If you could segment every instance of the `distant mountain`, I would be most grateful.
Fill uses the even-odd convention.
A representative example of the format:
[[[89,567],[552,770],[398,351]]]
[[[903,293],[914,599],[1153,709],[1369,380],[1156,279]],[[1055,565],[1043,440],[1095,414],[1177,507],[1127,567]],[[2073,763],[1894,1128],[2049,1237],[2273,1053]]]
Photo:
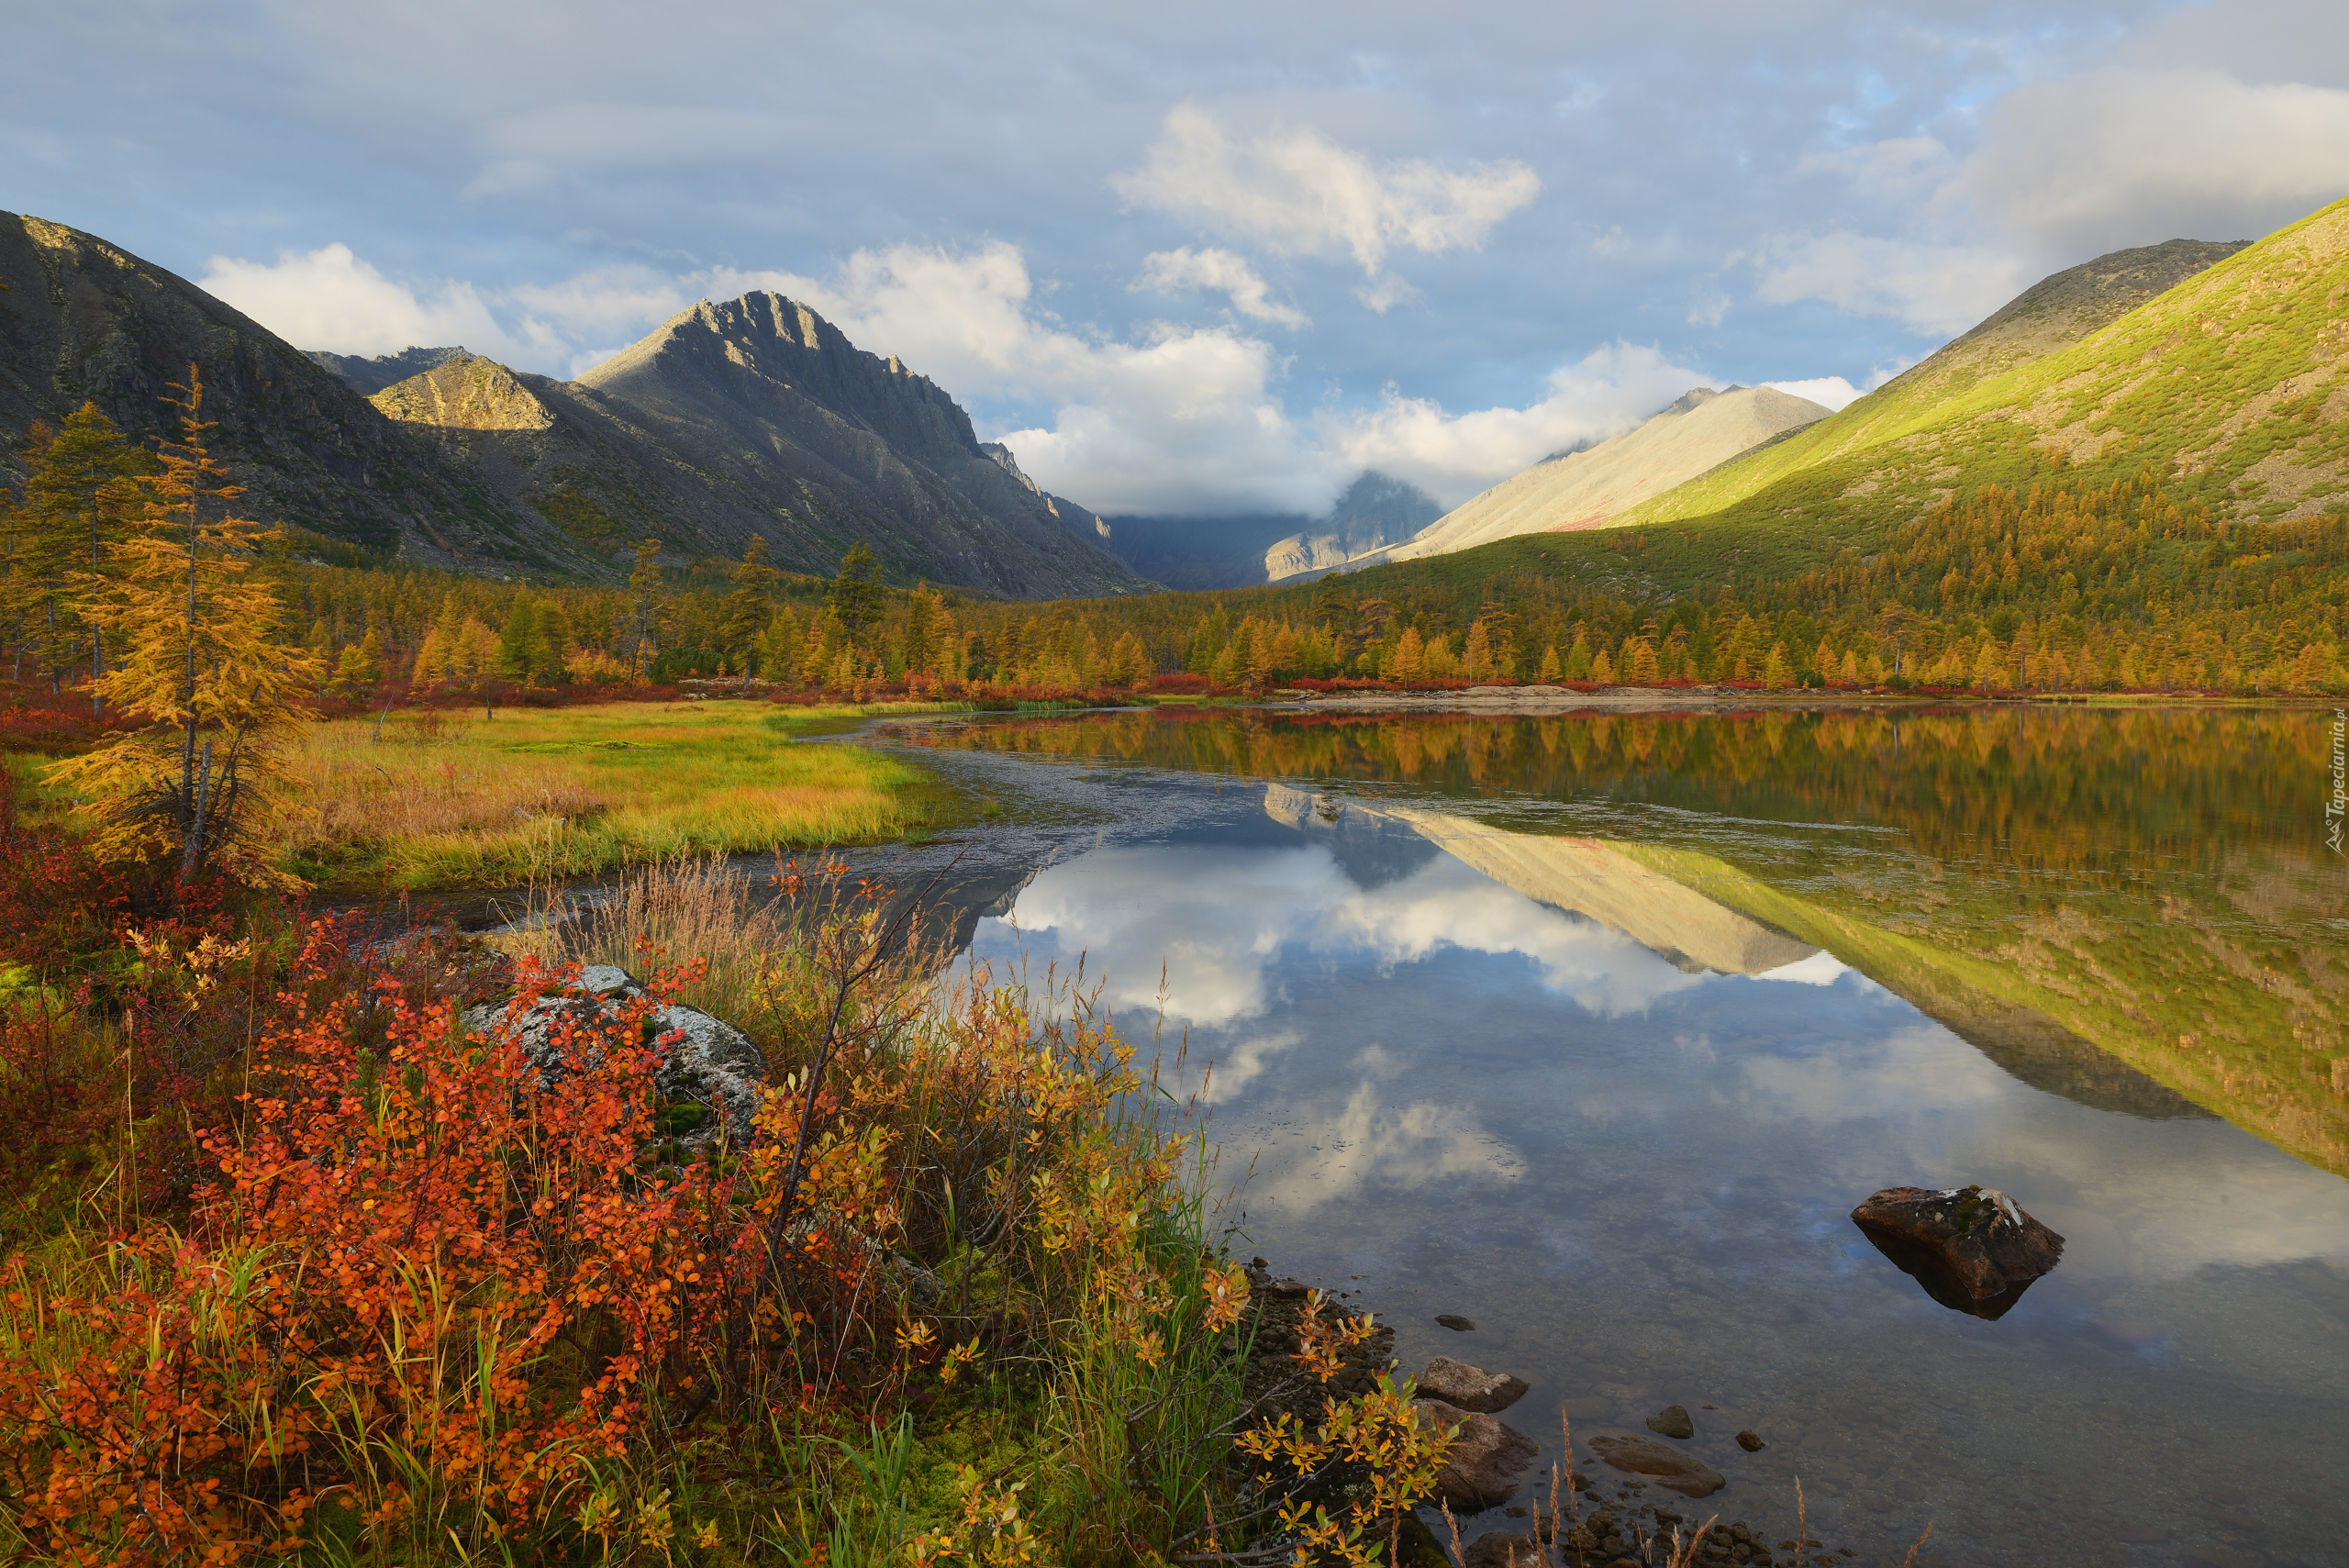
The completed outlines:
[[[1333,565],[1348,572],[1387,562],[1446,554],[1523,534],[1574,531],[1608,527],[1618,515],[1709,470],[1828,417],[1824,406],[1773,388],[1698,387],[1631,431],[1586,448],[1552,456],[1475,496],[1405,540],[1355,554]]]
[[[1098,517],[1033,485],[1007,450],[979,444],[965,412],[930,379],[859,349],[807,306],[763,291],[683,311],[642,340],[569,383],[516,372],[477,357],[451,359],[374,395],[374,406],[471,462],[502,497],[549,519],[586,547],[614,552],[649,533],[685,555],[737,555],[753,534],[764,535],[776,565],[829,573],[855,542],[870,544],[891,574],[1032,598],[1132,592],[1152,586],[1103,550]]]
[[[1310,528],[1275,542],[1265,552],[1264,565],[1267,580],[1277,581],[1308,572],[1337,566],[1348,560],[1412,538],[1443,515],[1441,503],[1416,485],[1372,471],[1362,475],[1324,518]]]
[[[2251,242],[2174,239],[2159,245],[2113,252],[2046,277],[1969,330],[1883,386],[1783,443],[1704,475],[1636,509],[1627,522],[1658,522],[1706,516],[1729,507],[1807,471],[1854,465],[1851,484],[1866,483],[1877,460],[1862,455],[1894,446],[1905,453],[1919,450],[1909,438],[1986,395],[1988,408],[2015,408],[2009,397],[2043,380],[2033,369],[2076,345],[2105,341],[2118,323],[2133,320],[2153,301],[2167,311],[2173,291],[2245,251]],[[2338,206],[2306,221],[2338,227]],[[2067,367],[2102,359],[2101,350],[2066,360]],[[1979,413],[1962,416],[1970,426],[1979,424]],[[2025,422],[2040,428],[2036,415]]]
[[[429,348],[411,347],[395,355],[380,355],[369,360],[317,350],[306,350],[307,358],[332,373],[362,395],[370,395],[397,383],[451,361],[472,358],[462,346]]]
[[[1352,553],[1408,538],[1442,513],[1442,504],[1417,486],[1374,471],[1361,474],[1328,513],[1318,518],[1302,514],[1249,514],[1225,517],[1120,516],[1107,519],[1110,549],[1133,570],[1174,588],[1200,590],[1258,584],[1310,569],[1300,562],[1323,561],[1341,550]]]
[[[95,236],[31,216],[0,213],[0,479],[21,484],[19,442],[37,418],[56,422],[85,401],[94,401],[125,431],[141,437],[164,428],[161,395],[197,362],[206,386],[205,416],[219,422],[214,444],[246,493],[240,504],[248,515],[411,560],[490,572],[594,570],[593,563],[541,517],[508,506],[471,469],[380,414],[333,373],[196,286]]]

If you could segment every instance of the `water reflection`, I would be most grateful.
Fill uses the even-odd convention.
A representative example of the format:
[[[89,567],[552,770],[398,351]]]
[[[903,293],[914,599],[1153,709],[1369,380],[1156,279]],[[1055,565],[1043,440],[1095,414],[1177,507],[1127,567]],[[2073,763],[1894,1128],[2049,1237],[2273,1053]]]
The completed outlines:
[[[1230,1176],[1248,1164],[1248,1235],[1286,1271],[1337,1284],[1365,1275],[1409,1365],[1452,1352],[1535,1382],[1513,1425],[1554,1433],[1556,1418],[1631,1426],[1667,1401],[1698,1413],[1697,1455],[1731,1478],[1723,1515],[1790,1525],[1794,1477],[1842,1541],[1895,1561],[1928,1516],[1942,1521],[1924,1562],[2327,1562],[2341,1518],[2331,1456],[2349,1449],[2349,1184],[2203,1114],[2035,1008],[1952,1002],[1953,973],[1990,1000],[2020,995],[1833,899],[1855,856],[1907,862],[1879,833],[1837,859],[1783,826],[1687,812],[1644,838],[1597,832],[1609,818],[1421,794],[1331,793],[1277,784],[1204,803],[1181,825],[1052,863],[974,933],[977,957],[1086,962],[1132,1027],[1159,1005],[1187,1037]],[[1996,1322],[1948,1312],[1852,1229],[1850,1207],[1881,1185],[1998,1185],[2068,1239],[2064,1263]],[[2259,940],[2199,904],[2180,917],[2191,940]],[[1482,1327],[1465,1340],[1431,1326],[1437,1312],[1464,1312]],[[1920,1009],[1912,995],[1969,1025],[1978,1046]],[[1772,1445],[1749,1456],[1730,1437],[1747,1426]]]
[[[1713,946],[1700,924],[1679,922],[1680,939],[1658,938],[1607,897],[1631,868],[1586,862],[1622,859],[1796,946],[1820,949],[1891,988],[2027,1082],[2085,1102],[2147,1118],[2225,1117],[2306,1159],[2349,1173],[2349,870],[2319,838],[2329,740],[2315,712],[2065,709],[1475,718],[1460,716],[1290,716],[1154,713],[930,728],[905,737],[918,744],[1257,777],[1292,785],[1289,817],[1332,798],[1326,840],[1343,862],[1369,815],[1442,817],[1431,841],[1536,901],[1586,913],[1698,969],[1741,973],[1770,954]],[[1528,833],[1566,845],[1511,846]]]

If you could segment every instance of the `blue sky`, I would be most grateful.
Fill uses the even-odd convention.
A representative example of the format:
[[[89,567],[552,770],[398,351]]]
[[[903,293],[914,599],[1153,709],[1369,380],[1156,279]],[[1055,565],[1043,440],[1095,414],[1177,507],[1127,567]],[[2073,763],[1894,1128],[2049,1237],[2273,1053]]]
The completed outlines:
[[[1317,510],[1365,466],[1405,475],[1453,503],[1554,449],[1626,428],[1695,383],[1786,382],[1835,403],[1920,357],[2044,273],[2113,249],[2174,238],[2252,239],[2349,192],[2349,6],[2333,4],[1864,4],[1854,0],[1618,5],[771,5],[687,3],[150,4],[55,6],[15,17],[0,73],[0,204],[90,230],[207,286],[299,346],[367,354],[451,341],[546,374],[574,374],[700,297],[781,288],[945,385],[1049,487],[1102,511]]]

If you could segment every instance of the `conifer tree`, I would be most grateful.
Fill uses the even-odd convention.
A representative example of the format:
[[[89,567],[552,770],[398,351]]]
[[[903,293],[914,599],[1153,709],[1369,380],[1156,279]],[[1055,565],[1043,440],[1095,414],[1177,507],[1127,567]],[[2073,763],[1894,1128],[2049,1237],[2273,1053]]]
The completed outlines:
[[[641,684],[658,649],[658,622],[663,584],[658,560],[662,540],[649,537],[635,546],[635,564],[629,580],[631,617],[630,666],[632,678]]]
[[[132,477],[143,466],[141,454],[93,402],[86,402],[53,431],[37,423],[28,459],[24,511],[25,537],[20,562],[32,617],[42,627],[54,691],[70,663],[86,671],[93,684],[93,716],[102,716],[104,697],[94,688],[106,665],[102,637],[78,610],[113,572],[109,547],[125,538],[140,509],[139,491]]]
[[[58,777],[86,793],[100,851],[128,858],[159,851],[176,853],[183,884],[217,864],[252,881],[274,881],[261,825],[283,773],[279,757],[302,720],[301,698],[319,674],[306,651],[265,639],[281,615],[277,587],[249,573],[268,534],[254,521],[235,517],[228,505],[241,491],[209,450],[201,376],[192,364],[186,384],[173,384],[180,435],[157,443],[162,472],[145,480],[144,518],[111,552],[119,576],[85,613],[122,640],[121,655],[101,678],[102,696],[147,724],[97,751],[56,765]]]
[[[529,683],[543,662],[543,650],[536,609],[528,593],[518,594],[499,635],[496,647],[496,673],[505,678]]]
[[[867,545],[860,540],[842,559],[841,569],[828,595],[828,602],[839,618],[852,643],[860,642],[867,631],[881,619],[886,608],[886,591],[881,581],[878,559]]]
[[[774,614],[773,594],[783,574],[766,562],[768,545],[763,535],[754,534],[730,573],[731,590],[719,608],[719,639],[723,650],[740,661],[747,674],[751,657]]]

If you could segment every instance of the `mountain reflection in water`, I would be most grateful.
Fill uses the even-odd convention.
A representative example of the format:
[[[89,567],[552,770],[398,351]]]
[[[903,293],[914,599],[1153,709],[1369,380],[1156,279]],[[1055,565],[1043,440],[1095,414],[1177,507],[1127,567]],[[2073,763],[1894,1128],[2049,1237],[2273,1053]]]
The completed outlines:
[[[1895,1561],[1929,1517],[1940,1521],[1923,1563],[2134,1562],[2119,1532],[2160,1532],[2153,1561],[2328,1562],[2341,1520],[2332,1456],[2349,1450],[2349,1183],[2215,1118],[2092,1043],[2080,1019],[2135,1017],[2008,940],[2041,920],[2105,923],[2066,951],[2096,961],[2175,927],[2168,965],[2095,971],[2118,984],[2182,982],[2214,951],[2279,956],[2308,938],[2267,916],[2339,898],[2290,844],[2220,821],[2221,850],[2166,862],[2084,827],[2071,870],[2029,884],[2012,838],[1967,861],[1920,855],[1913,834],[1881,821],[1792,820],[1565,788],[1548,798],[1503,787],[1490,758],[1540,739],[1485,737],[1486,792],[1333,773],[1220,790],[1155,784],[1147,725],[1177,731],[1195,762],[1216,728],[1238,750],[1254,720],[1120,721],[933,729],[923,744],[1134,768],[1105,790],[1174,801],[1148,826],[1053,858],[974,928],[970,955],[996,966],[1084,962],[1133,1040],[1160,1014],[1207,1106],[1250,1244],[1302,1278],[1362,1289],[1397,1329],[1407,1369],[1443,1352],[1529,1377],[1535,1389],[1508,1418],[1556,1457],[1556,1420],[1632,1429],[1667,1402],[1697,1414],[1696,1454],[1731,1479],[1706,1509],[1790,1530],[1795,1477],[1836,1541]],[[1852,1229],[1851,1207],[1880,1185],[1997,1185],[2068,1239],[2063,1263],[1996,1320],[1945,1310]],[[2323,1105],[2274,1087],[2203,1101],[2274,1138],[2277,1106]],[[2228,1036],[2244,1063],[2331,1059],[2257,1032],[2263,1012]],[[1998,751],[1960,727],[1900,750],[1936,767]],[[1749,806],[1776,787],[1759,764],[1743,783],[1656,777],[1684,799],[1718,785]],[[2323,1000],[2329,958],[2273,971]],[[1352,739],[1353,760],[1439,740]],[[1779,750],[1820,756],[1820,739],[1787,723]],[[1465,1339],[1431,1326],[1443,1311],[1477,1320]],[[1748,1455],[1731,1439],[1750,1426],[1770,1445]],[[1496,1513],[1466,1521],[1470,1535],[1514,1524]]]

